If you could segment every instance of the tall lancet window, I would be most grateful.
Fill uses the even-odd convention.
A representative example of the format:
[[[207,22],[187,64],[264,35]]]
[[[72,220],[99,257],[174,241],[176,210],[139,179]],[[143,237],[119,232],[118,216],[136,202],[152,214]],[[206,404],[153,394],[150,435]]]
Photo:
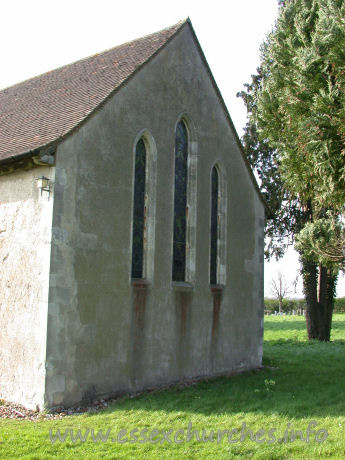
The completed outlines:
[[[186,277],[186,244],[187,222],[187,197],[188,175],[188,134],[185,122],[181,121],[177,124],[175,136],[175,176],[174,199],[174,217],[173,240],[173,258],[172,277],[173,281],[185,281]]]
[[[144,274],[144,246],[145,224],[146,212],[145,195],[146,173],[146,146],[142,138],[137,142],[135,156],[134,190],[133,218],[132,243],[132,261],[131,274],[132,278],[143,278]]]
[[[219,217],[219,175],[216,166],[212,167],[211,182],[211,228],[210,251],[210,284],[219,284],[219,279],[218,275],[219,271]]]

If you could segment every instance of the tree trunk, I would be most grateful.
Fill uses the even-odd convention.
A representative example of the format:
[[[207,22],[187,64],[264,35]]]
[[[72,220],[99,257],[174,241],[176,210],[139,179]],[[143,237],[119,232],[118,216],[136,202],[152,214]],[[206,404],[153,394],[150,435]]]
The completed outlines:
[[[307,307],[306,312],[306,323],[307,327],[308,339],[314,339],[318,338],[319,320],[318,316],[317,287],[317,269],[316,264],[301,258],[303,279],[303,288]]]
[[[303,286],[307,307],[306,318],[307,330],[309,339],[316,339],[322,341],[330,341],[330,336],[333,310],[336,287],[337,276],[334,276],[330,270],[322,266],[318,267],[314,263],[301,258],[303,277]]]
[[[326,337],[330,335],[330,331],[327,335],[327,323],[328,325],[327,316],[327,311],[326,313],[327,307],[327,278],[328,280],[327,268],[323,267],[324,266],[319,266],[318,271],[319,276],[318,285],[318,321],[319,325],[318,334],[318,340],[324,341]]]
[[[319,340],[325,341],[329,341],[330,337],[332,321],[332,317],[334,305],[334,301],[336,292],[337,276],[332,274],[332,272],[328,269],[326,272],[326,281],[325,292],[326,290],[325,298],[325,302],[323,310],[323,319],[322,317],[323,326],[320,336]]]

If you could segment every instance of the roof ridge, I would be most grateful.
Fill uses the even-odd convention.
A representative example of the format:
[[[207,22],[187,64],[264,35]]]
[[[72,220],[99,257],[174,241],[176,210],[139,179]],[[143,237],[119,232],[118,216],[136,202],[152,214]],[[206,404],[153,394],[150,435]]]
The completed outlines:
[[[186,19],[178,21],[178,22],[170,26],[168,26],[155,32],[144,35],[132,40],[127,41],[115,46],[116,47],[109,48],[99,53],[96,53],[85,58],[82,58],[81,60],[90,58],[91,57],[95,55],[101,55],[114,49],[121,46],[128,45],[139,40],[148,38],[155,35],[169,30],[174,28],[179,25],[181,26],[177,29],[177,30],[190,20],[188,16]],[[80,60],[76,61],[74,62],[80,62],[78,61]]]
[[[127,46],[133,43],[152,37],[161,33],[175,28],[179,25],[175,33],[186,23],[191,21],[188,16],[186,19],[181,20],[174,24],[166,27],[155,32],[144,35],[137,38],[119,44],[102,51],[89,55],[71,62],[63,65],[26,79],[13,84],[4,88],[0,88],[0,94],[5,91],[26,83],[40,78],[51,73],[82,62],[92,58],[96,56],[101,56],[123,46]]]

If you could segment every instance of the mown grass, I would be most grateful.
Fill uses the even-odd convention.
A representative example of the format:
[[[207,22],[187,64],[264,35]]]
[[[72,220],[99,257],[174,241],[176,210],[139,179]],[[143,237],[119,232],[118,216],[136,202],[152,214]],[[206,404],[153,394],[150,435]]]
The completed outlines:
[[[260,459],[286,459],[345,458],[345,314],[336,314],[334,318],[331,343],[307,342],[304,317],[265,317],[264,370],[257,372],[250,372],[229,378],[220,378],[181,389],[176,388],[120,400],[101,413],[67,417],[63,420],[34,422],[5,420],[0,420],[0,457],[5,459],[16,458],[44,459],[55,458],[79,458],[92,459],[105,458],[162,459],[166,458],[209,459],[253,458]],[[197,442],[194,437],[189,443],[125,443],[93,443],[90,436],[85,443],[78,441],[74,444],[69,438],[63,443],[56,441],[53,445],[49,438],[49,428],[55,434],[58,429],[63,433],[67,429],[80,430],[84,434],[87,428],[106,431],[111,428],[110,440],[124,427],[128,432],[136,428],[140,431],[147,427],[148,433],[155,428],[161,431],[158,438],[162,438],[162,429],[173,429],[173,436],[180,427],[186,431],[190,421],[194,430],[206,430],[206,437],[211,431],[239,429],[239,436],[234,435],[233,439],[239,438],[243,422],[255,434],[260,428],[266,431],[262,438],[271,439],[266,435],[270,429],[276,428],[275,437],[283,437],[286,430],[301,430],[305,438],[308,425],[312,420],[317,422],[316,430],[321,428],[327,430],[328,438],[319,444],[311,434],[309,444],[298,439],[293,442],[256,443],[251,441],[248,435],[244,442],[229,444],[226,436],[218,443],[215,434],[215,442]]]

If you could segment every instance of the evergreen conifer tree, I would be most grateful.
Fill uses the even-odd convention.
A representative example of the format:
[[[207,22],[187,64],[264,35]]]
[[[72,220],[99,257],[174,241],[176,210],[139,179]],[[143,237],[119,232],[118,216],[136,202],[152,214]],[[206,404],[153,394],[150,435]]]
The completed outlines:
[[[285,251],[284,241],[297,238],[296,249],[300,252],[305,297],[307,305],[307,326],[309,339],[329,340],[337,274],[344,261],[344,228],[339,218],[344,214],[345,192],[345,0],[287,0],[280,2],[279,16],[276,25],[262,46],[261,63],[257,74],[240,94],[246,105],[248,113],[248,121],[243,139],[244,147],[250,162],[256,169],[261,181],[261,188],[272,210],[272,217],[267,226],[268,245],[267,252],[279,256]]]

